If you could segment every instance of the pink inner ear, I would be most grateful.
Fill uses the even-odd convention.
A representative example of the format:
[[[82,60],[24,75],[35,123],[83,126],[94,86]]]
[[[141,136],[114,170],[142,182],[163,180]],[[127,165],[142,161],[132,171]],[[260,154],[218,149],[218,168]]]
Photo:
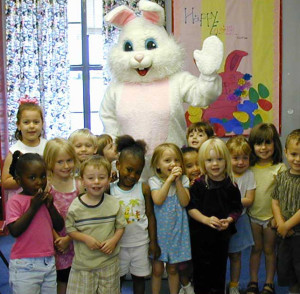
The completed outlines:
[[[124,10],[122,12],[117,14],[112,18],[110,22],[116,25],[121,27],[128,23],[128,22],[132,20],[136,17],[134,13],[132,11]]]
[[[144,18],[145,18],[151,22],[155,24],[157,24],[159,21],[159,14],[157,12],[143,11],[143,14]]]

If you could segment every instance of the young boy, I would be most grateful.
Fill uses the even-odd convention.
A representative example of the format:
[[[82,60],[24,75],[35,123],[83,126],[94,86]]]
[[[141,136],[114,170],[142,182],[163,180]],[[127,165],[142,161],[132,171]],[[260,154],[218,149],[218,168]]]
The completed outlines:
[[[185,173],[188,178],[189,178],[190,182],[190,186],[192,186],[195,180],[196,179],[200,177],[200,170],[198,156],[198,150],[192,147],[182,147],[181,149],[183,156],[183,160]]]
[[[89,129],[85,128],[81,129],[79,129],[75,131],[70,135],[68,139],[74,147],[77,155],[80,162],[82,162],[89,158],[97,152],[97,145],[96,136],[92,134],[92,133]]]
[[[272,209],[276,223],[277,233],[279,238],[277,256],[277,264],[278,284],[281,286],[289,286],[289,293],[300,293],[300,129],[296,129],[289,134],[286,140],[285,148],[284,152],[289,166],[289,170],[284,171],[277,176],[275,188],[272,195]]]
[[[118,243],[122,236],[126,225],[126,221],[118,200],[111,196],[105,193],[109,185],[111,169],[110,163],[106,159],[96,154],[81,164],[80,175],[82,179],[82,183],[86,190],[85,194],[78,196],[72,203],[69,209],[66,221],[66,229],[69,235],[74,241],[74,247],[75,255],[73,261],[67,288],[67,294],[120,293],[119,268],[119,263],[118,259],[119,249]]]
[[[230,274],[229,294],[239,294],[239,280],[241,269],[241,251],[254,244],[249,217],[246,213],[246,209],[252,205],[255,195],[256,184],[253,172],[249,169],[250,161],[251,148],[245,137],[241,135],[242,136],[236,136],[229,139],[226,144],[231,156],[231,162],[235,180],[241,193],[241,201],[244,208],[242,213],[236,223],[236,228],[237,232],[231,237],[229,244]]]
[[[187,131],[187,135],[186,135],[188,146],[196,149],[199,150],[202,144],[207,140],[212,137],[213,137],[214,133],[212,126],[209,123],[205,122],[198,122],[193,124],[192,124],[188,127]]]

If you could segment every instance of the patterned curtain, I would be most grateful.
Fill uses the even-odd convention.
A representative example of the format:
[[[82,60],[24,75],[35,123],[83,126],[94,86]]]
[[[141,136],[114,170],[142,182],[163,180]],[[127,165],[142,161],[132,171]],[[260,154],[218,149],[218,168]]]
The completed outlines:
[[[14,134],[16,127],[16,115],[19,104],[19,99],[28,95],[29,99],[37,98],[44,111],[45,121],[44,132],[48,139],[59,136],[63,137],[67,137],[70,131],[68,77],[69,79],[69,64],[67,58],[68,47],[67,28],[67,0],[5,0],[6,22],[6,43],[7,47],[6,51],[7,63],[7,107],[9,139],[9,143],[12,144],[14,140]]]

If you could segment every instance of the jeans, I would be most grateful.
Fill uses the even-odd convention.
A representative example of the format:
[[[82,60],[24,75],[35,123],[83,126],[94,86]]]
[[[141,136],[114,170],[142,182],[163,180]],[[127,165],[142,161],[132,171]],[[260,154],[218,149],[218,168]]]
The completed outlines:
[[[11,259],[9,267],[9,282],[14,294],[57,294],[56,272],[55,261],[54,255],[49,257],[26,258],[18,259]]]

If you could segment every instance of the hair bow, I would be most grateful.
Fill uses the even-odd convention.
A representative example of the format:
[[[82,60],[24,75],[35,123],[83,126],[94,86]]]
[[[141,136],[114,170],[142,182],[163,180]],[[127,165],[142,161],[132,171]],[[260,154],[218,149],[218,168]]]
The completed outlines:
[[[33,97],[35,98],[29,98],[29,97],[28,95],[24,95],[26,96],[19,99],[19,103],[20,105],[25,103],[29,103],[38,104],[38,102],[37,98]]]

